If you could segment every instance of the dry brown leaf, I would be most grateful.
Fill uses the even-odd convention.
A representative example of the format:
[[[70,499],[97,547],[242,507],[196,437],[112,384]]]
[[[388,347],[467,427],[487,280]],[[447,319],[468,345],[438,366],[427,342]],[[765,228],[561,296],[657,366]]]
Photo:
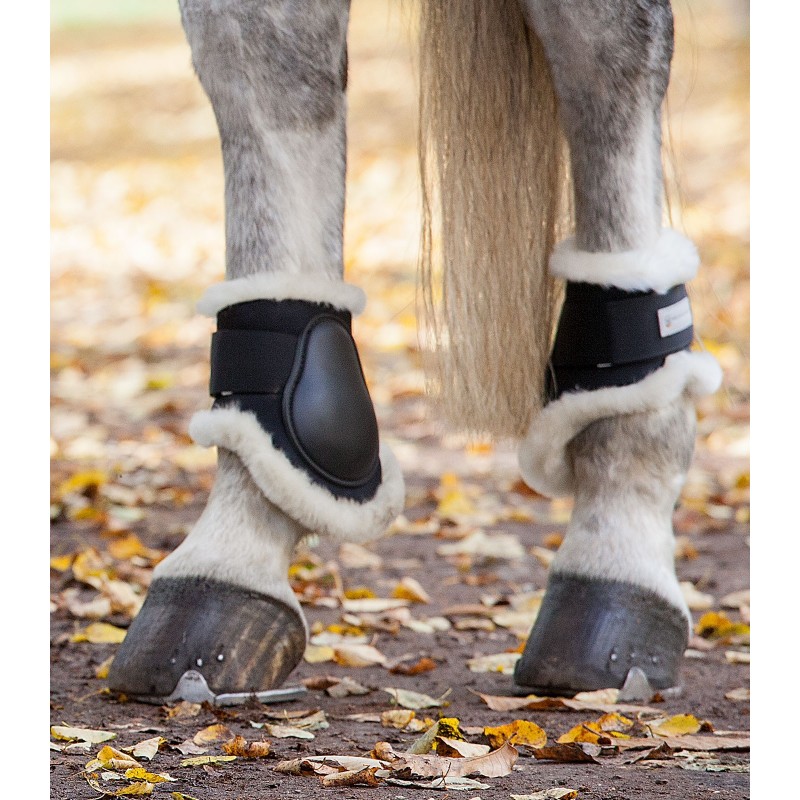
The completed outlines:
[[[543,697],[532,695],[525,697],[499,696],[488,695],[469,689],[478,696],[494,711],[506,712],[522,710],[600,711],[608,713],[615,712],[627,714],[654,713],[656,709],[646,706],[608,702],[608,698],[612,696],[618,696],[619,690],[602,690],[598,692],[580,693],[573,698]]]
[[[511,800],[573,800],[578,797],[578,790],[563,788],[565,787],[553,787],[530,794],[520,795],[514,794],[510,795]]]
[[[535,759],[556,761],[562,763],[598,763],[594,757],[599,754],[600,750],[599,746],[587,743],[569,742],[571,743],[560,743],[532,749]]]
[[[436,736],[434,743],[434,748],[437,755],[454,758],[470,758],[485,755],[490,752],[491,748],[487,745],[471,743],[460,739],[453,739],[442,736]]]
[[[326,775],[322,777],[322,785],[328,787],[359,786],[364,785],[372,787],[376,787],[381,784],[375,777],[378,767],[368,767],[360,770],[350,770]]]
[[[87,782],[94,790],[99,792],[104,796],[122,797],[151,795],[154,788],[154,784],[147,782],[136,782],[119,789],[111,789],[106,786],[101,786],[97,780],[90,775],[85,775]]]
[[[383,688],[393,699],[394,703],[406,709],[417,710],[427,708],[442,707],[447,705],[445,698],[451,692],[449,690],[439,698],[433,698],[428,695],[398,688]]]
[[[447,758],[435,755],[400,754],[396,760],[390,762],[389,769],[395,777],[464,777],[475,775],[486,777],[500,777],[510,774],[518,757],[518,750],[506,742],[502,747],[483,755],[470,758]]]
[[[436,662],[427,657],[421,657],[418,661],[411,665],[403,664],[398,664],[390,668],[389,672],[393,674],[399,674],[411,676],[431,671],[437,668]]]
[[[223,744],[222,749],[228,756],[237,756],[245,758],[258,758],[267,756],[270,751],[270,742],[262,741],[247,742],[244,737],[237,735],[230,741]]]
[[[350,696],[361,696],[369,693],[372,690],[349,678],[345,677],[334,684],[325,689],[325,693],[332,697],[339,699]]]

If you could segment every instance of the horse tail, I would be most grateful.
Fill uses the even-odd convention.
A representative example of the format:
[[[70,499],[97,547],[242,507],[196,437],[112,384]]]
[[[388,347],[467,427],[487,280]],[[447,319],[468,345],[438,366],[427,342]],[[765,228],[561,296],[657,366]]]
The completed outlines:
[[[558,121],[556,98],[542,45],[524,20],[519,0],[438,0],[420,3],[419,70],[420,96],[420,162],[423,190],[423,221],[421,259],[421,315],[433,352],[432,387],[448,420],[467,433],[517,437],[525,434],[531,417],[544,404],[544,379],[560,292],[546,269],[554,244],[568,232],[571,202],[565,140]]]

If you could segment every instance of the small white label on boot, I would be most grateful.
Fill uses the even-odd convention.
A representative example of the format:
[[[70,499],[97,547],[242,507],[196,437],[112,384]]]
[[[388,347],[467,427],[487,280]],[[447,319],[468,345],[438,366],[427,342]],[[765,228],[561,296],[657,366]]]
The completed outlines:
[[[692,316],[690,304],[688,298],[685,297],[672,305],[657,310],[659,323],[660,335],[663,338],[676,334],[688,328],[692,325]]]

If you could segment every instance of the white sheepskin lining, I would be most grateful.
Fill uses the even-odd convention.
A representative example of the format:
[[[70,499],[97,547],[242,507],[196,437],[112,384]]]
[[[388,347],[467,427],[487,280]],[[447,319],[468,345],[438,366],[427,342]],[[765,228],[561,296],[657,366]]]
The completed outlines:
[[[591,423],[601,418],[647,411],[665,407],[683,394],[692,399],[714,393],[722,382],[722,372],[716,360],[708,353],[683,351],[668,356],[663,366],[634,385],[578,392],[567,393],[548,405],[533,419],[528,432],[519,449],[519,464],[524,481],[537,491],[551,497],[571,495],[574,490],[574,477],[566,455],[566,446],[571,439]]]
[[[199,313],[212,317],[225,307],[238,303],[264,299],[279,300],[300,300],[318,303],[328,303],[338,309],[350,311],[353,315],[359,315],[364,309],[367,300],[364,291],[359,287],[322,275],[301,274],[281,272],[277,273],[260,273],[246,277],[229,280],[210,286],[198,302],[196,307]]]
[[[575,238],[571,237],[559,243],[551,256],[549,267],[553,276],[574,282],[582,282],[615,287],[628,291],[640,291],[653,290],[662,294],[674,286],[691,280],[696,274],[699,264],[699,256],[693,242],[672,229],[664,228],[653,247],[619,252],[588,252],[577,249]]]
[[[273,446],[271,437],[264,431],[253,414],[232,407],[199,412],[194,415],[189,426],[189,434],[200,446],[215,446],[229,449],[238,455],[267,499],[311,532],[324,534],[340,541],[364,541],[381,536],[403,509],[405,497],[404,483],[400,467],[389,447],[381,443],[380,452],[382,482],[373,498],[363,504],[347,498],[337,498],[320,485],[313,483],[305,472],[293,466],[282,452]]]

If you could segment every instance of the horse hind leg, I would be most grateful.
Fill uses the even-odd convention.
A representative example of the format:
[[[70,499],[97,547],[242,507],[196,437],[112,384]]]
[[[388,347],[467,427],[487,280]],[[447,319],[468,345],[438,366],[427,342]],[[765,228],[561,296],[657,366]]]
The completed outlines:
[[[346,36],[349,4],[344,0],[318,0],[301,4],[279,0],[181,0],[182,17],[197,74],[211,101],[219,126],[225,175],[226,235],[226,280],[209,288],[197,308],[218,319],[211,357],[213,408],[194,415],[189,432],[199,444],[218,447],[218,474],[204,512],[184,542],[157,567],[148,595],[109,671],[110,688],[134,697],[159,702],[180,697],[195,700],[268,691],[281,684],[303,656],[307,635],[305,619],[287,580],[294,545],[311,531],[342,539],[378,536],[403,506],[403,481],[390,452],[379,446],[377,424],[350,330],[351,316],[364,306],[363,291],[343,282],[342,239],[345,167]]]
[[[692,244],[675,232],[661,227],[663,185],[660,164],[660,121],[672,50],[672,17],[668,0],[571,0],[523,0],[528,22],[542,41],[551,69],[572,164],[576,220],[576,236],[558,245],[550,261],[550,271],[568,284],[551,363],[550,401],[534,419],[520,450],[520,464],[526,481],[547,495],[574,494],[575,506],[563,543],[552,564],[544,601],[514,675],[519,690],[558,693],[621,686],[636,667],[655,689],[675,685],[691,619],[675,574],[671,515],[693,454],[695,431],[692,398],[716,390],[720,380],[719,366],[705,354],[689,351],[692,333],[688,301],[680,286],[694,275],[698,260]],[[655,337],[638,353],[631,340]],[[662,316],[675,322],[673,329],[660,327]]]

